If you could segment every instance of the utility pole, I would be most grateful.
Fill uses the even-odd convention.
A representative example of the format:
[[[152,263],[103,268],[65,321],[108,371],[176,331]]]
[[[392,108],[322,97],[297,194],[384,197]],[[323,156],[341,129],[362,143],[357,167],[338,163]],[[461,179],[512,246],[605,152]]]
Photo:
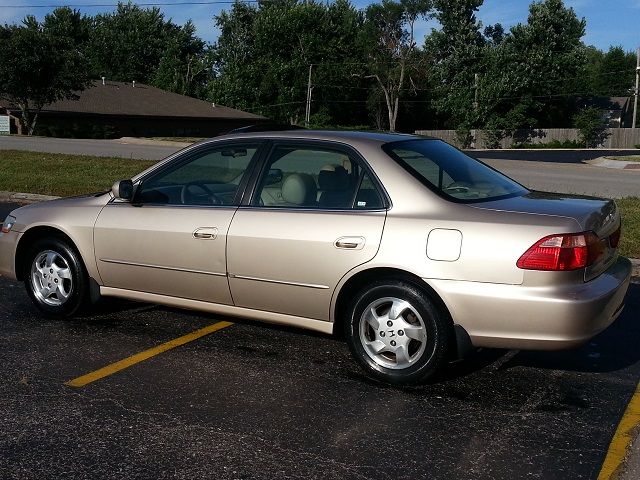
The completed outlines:
[[[640,47],[637,50],[637,60],[636,75],[636,79],[634,95],[635,96],[634,103],[634,107],[632,124],[632,128],[635,129],[636,127],[636,122],[638,106],[638,100],[640,85]]]
[[[312,70],[313,64],[310,64],[309,67],[308,81],[307,90],[306,109],[305,116],[305,127],[309,128],[310,118],[311,105],[312,85],[311,81],[312,79]]]
[[[475,95],[474,102],[473,107],[474,105],[474,110],[477,111],[479,106],[478,99],[479,75],[477,72],[474,77],[474,85]]]

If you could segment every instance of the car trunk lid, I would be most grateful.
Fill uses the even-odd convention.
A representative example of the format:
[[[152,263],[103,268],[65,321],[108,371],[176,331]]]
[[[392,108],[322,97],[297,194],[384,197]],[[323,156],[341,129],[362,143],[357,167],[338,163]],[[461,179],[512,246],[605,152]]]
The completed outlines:
[[[577,223],[576,232],[584,232],[591,231],[595,233],[602,243],[603,253],[597,261],[585,269],[585,282],[598,276],[612,264],[617,256],[617,238],[621,222],[619,213],[613,200],[599,198],[542,192],[531,192],[525,195],[474,204],[472,205],[477,208],[528,214],[559,216],[574,219]],[[560,233],[575,233],[573,232],[556,232]]]

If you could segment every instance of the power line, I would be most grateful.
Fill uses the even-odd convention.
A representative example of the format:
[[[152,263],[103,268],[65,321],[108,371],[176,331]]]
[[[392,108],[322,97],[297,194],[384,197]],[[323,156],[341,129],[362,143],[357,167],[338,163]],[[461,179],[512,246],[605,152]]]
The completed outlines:
[[[259,3],[259,0],[242,0],[241,2],[237,2],[234,0],[210,0],[206,1],[189,1],[167,2],[152,2],[134,3],[135,6],[171,6],[194,5],[234,4],[235,3]],[[58,8],[67,7],[71,8],[88,7],[116,7],[120,4],[108,3],[93,4],[81,3],[73,3],[75,4],[56,5],[52,4],[40,5],[28,4],[30,5],[5,5],[6,8]]]

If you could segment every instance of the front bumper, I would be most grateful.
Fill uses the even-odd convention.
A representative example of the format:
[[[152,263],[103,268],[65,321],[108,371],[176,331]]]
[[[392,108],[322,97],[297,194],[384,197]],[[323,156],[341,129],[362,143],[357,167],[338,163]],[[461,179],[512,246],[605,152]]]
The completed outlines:
[[[16,280],[15,263],[16,252],[19,239],[22,234],[11,230],[9,233],[4,234],[0,233],[0,275]]]
[[[474,346],[497,348],[554,350],[579,346],[608,327],[622,311],[631,276],[632,266],[628,259],[620,257],[609,269],[595,279],[580,285],[568,285],[536,287],[442,280],[424,279],[442,298],[449,310],[455,323],[463,327],[469,335]]]

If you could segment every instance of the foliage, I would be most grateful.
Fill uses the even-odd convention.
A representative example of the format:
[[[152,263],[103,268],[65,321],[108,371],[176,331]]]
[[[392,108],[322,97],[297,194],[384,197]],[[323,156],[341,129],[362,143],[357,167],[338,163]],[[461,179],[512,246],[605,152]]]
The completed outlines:
[[[425,56],[420,54],[415,41],[414,28],[416,21],[427,16],[431,9],[431,0],[384,0],[378,4],[372,4],[367,7],[361,37],[366,60],[366,78],[374,78],[382,93],[387,109],[389,130],[395,132],[399,111],[399,101],[408,83],[415,89],[416,83],[412,77],[426,67]]]
[[[629,96],[630,91],[635,87],[635,81],[636,55],[632,52],[625,52],[621,46],[613,46],[605,53],[591,46],[587,50],[587,61],[584,67],[584,74],[579,77],[575,91],[582,92],[587,92],[591,95],[596,95],[608,97],[617,96]]]
[[[574,118],[575,127],[579,130],[579,135],[581,143],[588,148],[591,147],[597,147],[601,145],[607,137],[606,128],[607,127],[606,122],[600,110],[594,107],[588,107],[588,108],[581,110]]]
[[[32,134],[41,107],[58,99],[71,98],[93,78],[147,83],[163,89],[264,115],[276,121],[299,123],[304,122],[308,79],[311,66],[311,125],[320,128],[366,124],[368,128],[408,131],[437,128],[455,128],[463,145],[471,144],[471,129],[489,130],[486,141],[494,147],[513,134],[516,145],[532,143],[527,133],[539,128],[570,128],[578,106],[597,103],[589,97],[627,96],[634,85],[635,54],[614,46],[606,52],[584,45],[585,22],[561,0],[536,0],[530,5],[528,20],[506,31],[500,24],[483,26],[476,16],[484,0],[383,0],[358,11],[349,0],[261,0],[256,3],[235,3],[214,19],[220,32],[217,42],[211,46],[198,37],[192,22],[179,26],[157,9],[120,2],[114,11],[86,17],[68,8],[58,8],[41,22],[30,16],[20,25],[0,26],[0,81],[5,90],[3,97],[22,109],[23,130]],[[423,45],[414,38],[415,22],[433,17],[440,23],[426,37]],[[71,136],[92,126],[62,127],[41,126],[50,134]],[[114,128],[96,128],[83,136],[117,136]]]
[[[438,86],[436,90],[436,109],[442,116],[446,116],[448,125],[455,128],[463,124],[474,125],[478,122],[474,106],[474,92],[475,74],[481,73],[482,58],[484,50],[484,40],[480,31],[481,25],[475,15],[484,0],[435,0],[436,13],[435,17],[441,25],[441,30],[433,30],[426,38],[425,49],[433,60],[433,82]]]
[[[358,72],[358,63],[363,57],[360,44],[355,39],[362,25],[362,16],[347,0],[340,0],[327,4],[316,1],[281,0],[253,5],[235,3],[229,11],[223,11],[215,20],[221,34],[214,46],[216,78],[209,84],[208,100],[262,114],[277,120],[298,123],[303,122],[309,69],[312,64],[313,100],[312,113],[321,109],[315,105],[324,107],[323,112],[330,117],[332,123],[346,123],[365,114],[366,89],[362,80],[354,80]]]
[[[586,22],[578,18],[573,8],[566,8],[562,0],[544,0],[531,4],[527,23],[515,25],[499,44],[487,52],[486,61],[487,69],[481,80],[479,88],[481,121],[485,124],[496,123],[508,130],[565,126],[567,114],[573,107],[573,101],[570,95],[563,94],[571,91],[573,80],[580,75],[586,60],[585,49],[581,39],[584,35]]]
[[[189,21],[183,26],[178,26],[170,20],[166,20],[159,8],[142,8],[130,2],[125,4],[119,2],[115,12],[100,14],[92,19],[91,36],[88,47],[88,56],[94,78],[103,76],[110,80],[147,83],[166,90],[188,95],[192,95],[200,93],[207,81],[211,65],[211,60],[204,41],[195,36],[195,26]]]
[[[88,35],[88,21],[79,12],[65,7],[56,9],[39,22],[32,16],[26,16],[22,25],[0,26],[0,84],[3,89],[0,96],[21,109],[20,121],[23,132],[31,135],[37,123],[38,115],[44,106],[61,99],[75,98],[75,91],[82,89],[89,81],[83,47]]]

